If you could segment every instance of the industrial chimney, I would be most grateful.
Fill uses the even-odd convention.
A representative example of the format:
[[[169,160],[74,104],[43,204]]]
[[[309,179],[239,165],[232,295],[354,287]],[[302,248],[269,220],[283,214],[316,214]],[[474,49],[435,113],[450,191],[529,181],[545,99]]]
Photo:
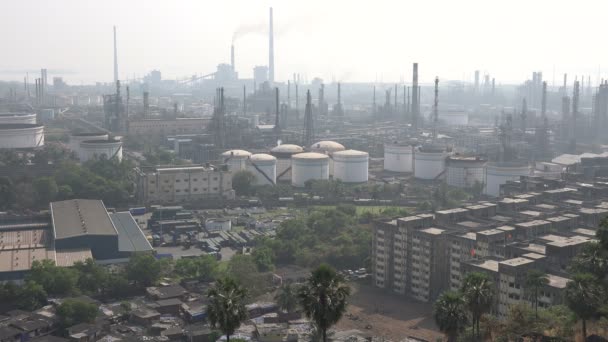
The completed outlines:
[[[418,128],[419,104],[419,99],[418,76],[418,63],[413,63],[413,72],[412,95],[412,127],[415,132]]]
[[[231,47],[231,65],[233,72],[236,72],[235,65],[235,55],[234,44],[232,44]]]
[[[118,65],[117,48],[116,29],[115,25],[113,28],[114,49],[114,83],[115,85],[118,80]]]
[[[271,6],[270,10],[269,15],[270,13],[269,20],[269,81],[272,85],[275,79],[274,56],[274,48],[273,25],[273,9]]]

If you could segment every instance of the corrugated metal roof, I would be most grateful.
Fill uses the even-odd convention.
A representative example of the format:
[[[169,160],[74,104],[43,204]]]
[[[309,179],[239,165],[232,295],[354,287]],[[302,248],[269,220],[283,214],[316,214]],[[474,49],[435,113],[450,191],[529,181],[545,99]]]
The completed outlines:
[[[90,235],[117,235],[117,232],[112,223],[103,202],[99,200],[76,199],[56,202],[51,202],[51,210],[55,235],[55,239],[61,239],[79,236]]]
[[[121,252],[135,252],[150,251],[154,249],[152,247],[137,223],[129,212],[120,212],[116,213],[111,213],[110,217],[118,232],[118,250]]]

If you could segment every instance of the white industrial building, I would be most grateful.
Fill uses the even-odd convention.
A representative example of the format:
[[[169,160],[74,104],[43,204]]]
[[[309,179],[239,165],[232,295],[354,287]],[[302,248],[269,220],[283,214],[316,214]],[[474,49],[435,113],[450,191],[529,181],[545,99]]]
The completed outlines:
[[[302,153],[292,156],[292,185],[298,187],[304,187],[306,182],[310,180],[325,180],[329,179],[329,159],[328,155],[312,152]]]
[[[409,144],[384,144],[384,170],[388,171],[406,173],[411,173],[413,170],[413,146]]]
[[[78,150],[78,157],[81,162],[85,162],[89,160],[97,159],[101,158],[110,159],[116,158],[118,161],[122,161],[122,141],[115,139],[108,139],[104,140],[90,140],[82,141]]]
[[[446,159],[446,183],[451,186],[462,188],[469,188],[475,185],[476,183],[481,184],[485,184],[485,172],[486,160],[478,157],[471,157],[451,156]]]
[[[369,159],[369,154],[366,152],[354,150],[347,150],[343,151],[338,151],[333,153],[332,157],[334,165],[334,173],[333,175],[334,179],[339,179],[346,183],[362,183],[368,181]]]
[[[276,169],[277,176],[276,178],[277,182],[282,181],[291,181],[291,170],[292,164],[291,157],[296,154],[305,152],[301,146],[290,144],[285,144],[274,147],[269,153],[274,156],[277,160],[277,164]]]
[[[511,162],[507,163],[488,163],[486,167],[486,185],[483,193],[490,196],[498,197],[500,194],[500,185],[505,184],[509,181],[515,181],[520,179],[520,176],[526,176],[531,174],[531,168],[527,163],[521,162]]]
[[[443,147],[426,145],[420,148],[414,153],[414,174],[415,178],[427,180],[436,180],[444,174],[445,170],[445,160],[448,154]]]
[[[250,157],[248,166],[248,170],[255,176],[255,185],[271,185],[276,184],[277,164],[277,160],[274,156],[267,154],[255,154]]]
[[[36,148],[44,146],[44,126],[42,125],[25,123],[7,123],[3,124],[0,124],[0,148],[17,149],[27,149]]]

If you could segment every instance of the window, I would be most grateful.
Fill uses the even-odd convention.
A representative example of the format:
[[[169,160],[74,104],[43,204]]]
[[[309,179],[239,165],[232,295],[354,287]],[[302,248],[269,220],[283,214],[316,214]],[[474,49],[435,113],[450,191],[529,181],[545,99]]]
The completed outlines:
[[[219,179],[216,177],[214,177],[213,180],[216,181]]]
[[[178,179],[176,179],[175,182],[178,183],[181,181]]]
[[[206,181],[207,181],[207,178],[204,178],[201,180]]]
[[[155,180],[150,180],[150,184],[155,184]]]
[[[216,187],[214,187],[213,190],[216,191],[219,189]]]
[[[199,180],[196,178],[194,178],[193,181],[195,181],[195,182]]]
[[[198,188],[194,188],[193,191],[196,192],[198,191]]]
[[[182,191],[178,189],[176,189],[176,190],[174,191],[178,193]]]

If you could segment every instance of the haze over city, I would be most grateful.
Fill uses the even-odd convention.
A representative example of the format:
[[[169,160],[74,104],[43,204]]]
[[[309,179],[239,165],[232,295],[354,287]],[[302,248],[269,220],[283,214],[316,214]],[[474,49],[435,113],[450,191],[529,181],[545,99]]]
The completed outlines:
[[[37,70],[42,56],[51,74],[61,73],[67,81],[77,84],[112,80],[112,26],[117,25],[121,79],[141,77],[152,68],[162,69],[167,80],[212,72],[219,62],[229,62],[231,36],[242,27],[252,28],[253,33],[240,37],[235,44],[237,67],[243,77],[252,77],[252,67],[266,62],[266,36],[267,8],[274,5],[276,26],[277,80],[285,80],[295,72],[311,78],[320,77],[326,80],[394,82],[411,78],[410,63],[424,60],[426,73],[420,77],[422,82],[430,83],[436,74],[444,79],[471,80],[476,69],[492,73],[501,84],[524,80],[529,69],[542,71],[551,85],[554,70],[558,84],[560,74],[567,72],[574,75],[592,75],[592,81],[597,82],[598,70],[605,79],[608,71],[601,71],[601,65],[608,57],[607,49],[594,37],[602,31],[606,6],[602,1],[586,0],[574,3],[564,0],[518,1],[397,1],[381,0],[371,3],[364,1],[253,1],[239,0],[217,1],[181,1],[176,4],[165,1],[31,1],[4,1],[0,17],[0,41],[3,47],[0,74],[5,79],[21,80],[24,72]]]

